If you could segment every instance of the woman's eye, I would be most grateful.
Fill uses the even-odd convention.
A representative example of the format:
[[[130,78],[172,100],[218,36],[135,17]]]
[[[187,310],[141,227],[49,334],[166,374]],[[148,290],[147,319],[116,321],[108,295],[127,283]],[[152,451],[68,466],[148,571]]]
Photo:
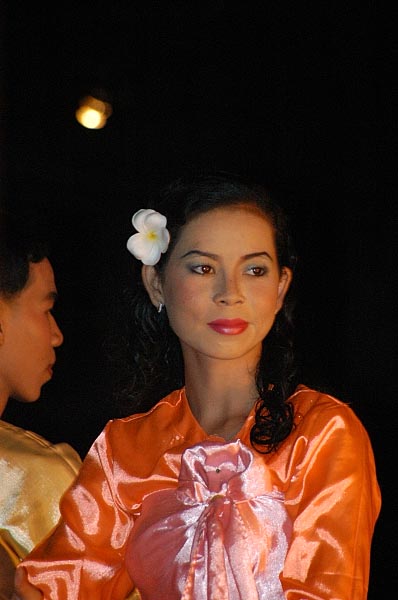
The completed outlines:
[[[266,273],[266,269],[263,267],[258,266],[254,266],[249,268],[249,272],[255,276],[261,276],[265,274]]]
[[[190,268],[194,271],[194,272],[202,275],[204,274],[208,274],[213,272],[213,268],[209,265],[196,265]]]

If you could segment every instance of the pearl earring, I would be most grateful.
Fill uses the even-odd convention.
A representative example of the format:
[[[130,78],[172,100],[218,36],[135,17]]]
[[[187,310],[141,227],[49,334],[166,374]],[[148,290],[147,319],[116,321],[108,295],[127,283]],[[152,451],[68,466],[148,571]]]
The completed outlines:
[[[160,302],[158,306],[157,312],[160,313],[161,313],[164,305],[162,305],[164,304]]]

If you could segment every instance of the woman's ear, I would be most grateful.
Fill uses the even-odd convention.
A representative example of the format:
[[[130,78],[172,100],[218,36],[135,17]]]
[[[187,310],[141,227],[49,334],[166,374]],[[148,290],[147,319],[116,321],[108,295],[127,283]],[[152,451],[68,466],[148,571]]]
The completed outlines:
[[[143,265],[141,272],[142,280],[145,287],[153,305],[154,305],[157,309],[160,303],[164,304],[162,285],[160,276],[158,272],[154,266]]]
[[[291,283],[293,276],[292,270],[287,267],[283,267],[281,274],[280,279],[278,286],[277,306],[276,309],[275,314],[280,310],[283,305],[284,300]]]

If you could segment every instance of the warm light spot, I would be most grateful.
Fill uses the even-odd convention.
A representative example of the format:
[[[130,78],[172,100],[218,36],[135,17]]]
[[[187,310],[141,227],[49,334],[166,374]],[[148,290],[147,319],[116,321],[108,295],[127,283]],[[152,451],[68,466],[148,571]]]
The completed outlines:
[[[108,118],[112,113],[112,108],[110,104],[94,97],[90,96],[86,96],[80,101],[80,105],[75,114],[77,121],[84,127],[90,129],[100,129],[105,126]]]

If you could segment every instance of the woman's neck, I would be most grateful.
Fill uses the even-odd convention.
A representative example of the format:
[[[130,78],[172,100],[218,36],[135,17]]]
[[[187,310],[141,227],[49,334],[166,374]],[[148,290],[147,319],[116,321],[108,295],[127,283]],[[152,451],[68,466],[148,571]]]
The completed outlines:
[[[219,435],[228,439],[234,436],[242,426],[258,397],[255,379],[255,367],[247,365],[244,361],[215,360],[207,358],[201,360],[197,360],[191,365],[189,359],[185,364],[185,383],[187,398],[192,412],[203,429],[209,434]]]

